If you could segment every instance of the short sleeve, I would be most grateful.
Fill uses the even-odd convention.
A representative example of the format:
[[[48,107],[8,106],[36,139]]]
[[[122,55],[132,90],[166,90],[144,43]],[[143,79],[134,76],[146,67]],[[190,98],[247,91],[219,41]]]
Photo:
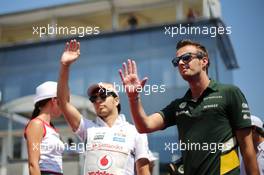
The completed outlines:
[[[149,150],[147,136],[146,134],[141,134],[137,133],[136,139],[135,150],[135,161],[136,161],[142,158],[145,158],[149,160],[150,159]]]
[[[163,118],[165,125],[166,126],[162,129],[167,129],[165,128],[169,127],[173,125],[176,125],[175,110],[175,103],[177,102],[173,101],[170,104],[158,112]]]
[[[264,151],[262,148],[258,153],[258,155],[257,160],[260,172],[260,175],[264,175]],[[263,142],[262,145],[264,144]]]
[[[228,107],[230,118],[230,122],[233,128],[236,129],[244,128],[252,126],[251,125],[250,113],[249,109],[248,104],[244,95],[239,88],[235,87],[231,87],[227,94],[228,100]]]
[[[82,115],[81,118],[80,123],[78,128],[75,132],[75,134],[79,136],[79,138],[83,141],[85,141],[87,137],[87,129],[93,125],[91,124],[93,124],[91,120],[85,119]]]

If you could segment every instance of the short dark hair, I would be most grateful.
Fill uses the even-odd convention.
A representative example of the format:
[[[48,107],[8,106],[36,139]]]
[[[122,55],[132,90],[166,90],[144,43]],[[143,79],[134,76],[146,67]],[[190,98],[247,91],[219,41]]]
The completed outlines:
[[[39,115],[41,111],[40,112],[40,108],[46,105],[52,98],[47,98],[49,99],[44,99],[40,101],[39,100],[36,104],[35,102],[34,109],[31,116],[31,120],[35,118]]]
[[[204,56],[208,58],[208,62],[207,66],[206,71],[208,74],[208,70],[210,63],[210,62],[207,49],[201,44],[197,42],[193,41],[189,39],[185,39],[181,40],[177,43],[176,48],[176,50],[178,50],[183,47],[189,45],[195,46],[195,47],[199,49],[203,52]]]
[[[118,111],[118,114],[120,114],[121,110],[121,104],[119,103],[117,107]]]

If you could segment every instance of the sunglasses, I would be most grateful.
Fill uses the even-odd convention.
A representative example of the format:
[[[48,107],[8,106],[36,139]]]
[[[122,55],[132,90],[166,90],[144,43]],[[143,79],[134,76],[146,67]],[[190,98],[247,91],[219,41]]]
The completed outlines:
[[[96,94],[89,97],[89,99],[92,103],[97,102],[95,101],[99,98],[104,101],[106,98],[110,96],[117,97],[117,96],[114,92],[105,90],[103,91],[101,91],[97,93]]]
[[[193,60],[194,56],[199,59],[202,59],[205,55],[204,53],[200,52],[196,53],[192,53],[188,52],[189,53],[186,53],[178,57],[173,58],[172,63],[174,67],[177,67],[179,63],[180,59],[181,60],[185,63],[187,63],[191,61],[192,58]]]

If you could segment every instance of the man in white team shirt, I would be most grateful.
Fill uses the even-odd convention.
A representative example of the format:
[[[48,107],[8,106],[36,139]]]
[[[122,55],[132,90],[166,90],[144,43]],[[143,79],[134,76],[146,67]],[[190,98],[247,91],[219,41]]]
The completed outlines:
[[[252,137],[254,146],[256,152],[256,156],[259,169],[259,171],[260,175],[264,175],[264,124],[262,120],[259,117],[252,115],[251,116],[252,133]],[[241,159],[241,165],[240,163],[241,168],[240,175],[247,175],[245,170],[245,166],[243,161]]]
[[[68,83],[70,65],[79,57],[80,51],[80,43],[72,39],[70,43],[66,43],[65,50],[61,58],[60,74],[58,84],[58,98],[61,109],[68,123],[72,129],[86,144],[84,175],[134,175],[135,173],[139,175],[149,175],[149,150],[146,135],[139,134],[134,126],[130,124],[125,120],[125,116],[119,113],[121,108],[118,94],[111,83],[101,83],[92,85],[88,90],[88,95],[90,100],[94,105],[97,116],[94,122],[84,118],[74,106],[70,103]]]

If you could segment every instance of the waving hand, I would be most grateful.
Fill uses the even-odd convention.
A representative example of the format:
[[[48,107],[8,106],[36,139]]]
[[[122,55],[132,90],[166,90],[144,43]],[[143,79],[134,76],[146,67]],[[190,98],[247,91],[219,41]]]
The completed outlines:
[[[123,63],[123,72],[120,68],[119,72],[122,82],[125,88],[127,94],[129,98],[137,97],[138,96],[138,92],[143,88],[148,78],[146,77],[141,80],[139,79],[137,71],[137,66],[135,61],[133,60],[128,59],[127,63]]]
[[[75,61],[76,60],[77,60],[80,54],[80,43],[78,42],[74,39],[75,40],[71,40],[71,41],[66,43],[65,45],[65,49],[63,55],[62,53],[61,62],[63,65],[69,65]]]

